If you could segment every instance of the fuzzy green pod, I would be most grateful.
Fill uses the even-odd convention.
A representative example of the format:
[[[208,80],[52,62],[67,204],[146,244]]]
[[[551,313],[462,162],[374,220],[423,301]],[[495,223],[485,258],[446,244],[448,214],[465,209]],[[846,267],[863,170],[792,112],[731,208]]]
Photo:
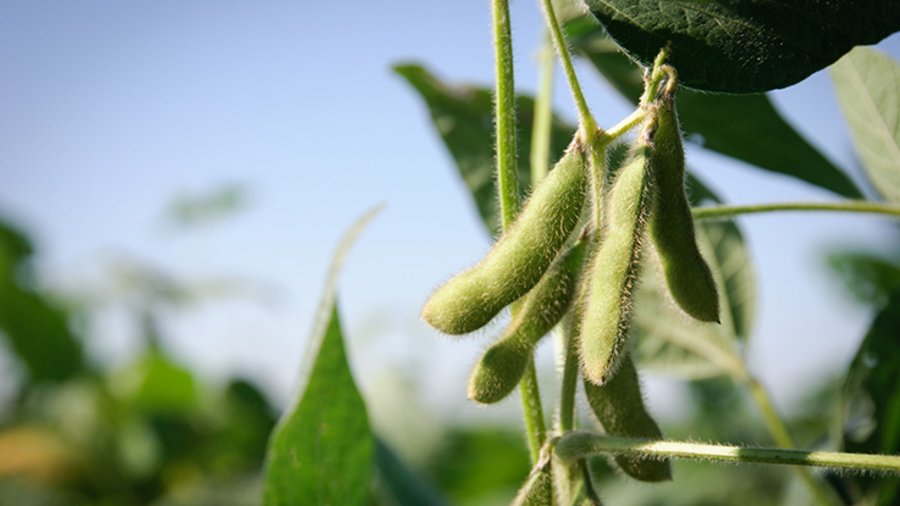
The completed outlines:
[[[537,284],[523,299],[516,315],[499,340],[486,351],[471,373],[468,388],[468,397],[477,402],[487,404],[500,401],[513,391],[518,384],[533,353],[533,349],[542,337],[548,334],[568,310],[573,299],[584,258],[585,243],[580,241],[557,259]]]
[[[623,353],[628,336],[631,312],[631,298],[639,269],[643,233],[652,198],[652,177],[648,169],[649,141],[654,126],[648,123],[641,134],[628,161],[619,171],[607,198],[605,235],[593,254],[583,294],[584,302],[580,309],[579,350],[583,375],[593,383],[603,384],[609,375],[615,371],[619,357]]]
[[[586,395],[593,411],[608,435],[631,438],[662,439],[662,433],[659,427],[647,410],[643,401],[638,374],[630,356],[626,355],[622,358],[618,370],[604,385],[598,386],[586,380],[584,385]],[[621,456],[617,456],[615,460],[621,469],[629,475],[639,480],[653,482],[671,480],[671,467],[668,459],[661,460]]]
[[[650,157],[650,165],[656,185],[656,193],[650,217],[649,231],[659,255],[669,290],[677,304],[689,315],[698,320],[708,322],[719,322],[719,299],[715,281],[708,265],[697,247],[693,218],[689,203],[685,194],[685,160],[680,130],[672,92],[659,99],[657,110],[657,125]]]
[[[451,279],[433,293],[422,310],[422,318],[433,327],[447,334],[456,335],[470,333],[484,326],[505,307],[524,295],[536,285],[553,261],[579,221],[587,189],[587,167],[584,152],[574,143],[535,191],[514,223],[501,237],[482,261]]]

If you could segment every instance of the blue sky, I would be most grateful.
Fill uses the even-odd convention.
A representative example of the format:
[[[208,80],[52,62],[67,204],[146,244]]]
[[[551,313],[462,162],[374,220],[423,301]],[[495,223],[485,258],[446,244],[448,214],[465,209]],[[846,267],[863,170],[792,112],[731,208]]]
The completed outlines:
[[[488,412],[469,407],[464,400],[464,378],[490,334],[463,343],[439,337],[418,321],[418,309],[433,286],[479,258],[490,244],[419,99],[389,68],[399,61],[421,61],[447,80],[491,83],[492,75],[488,2],[134,2],[6,0],[0,8],[0,212],[28,228],[41,248],[40,266],[49,283],[69,288],[97,284],[97,272],[115,258],[136,257],[191,280],[223,274],[255,280],[271,295],[262,302],[226,302],[170,315],[168,343],[183,360],[215,379],[233,370],[262,380],[281,400],[290,392],[331,253],[343,229],[370,206],[385,201],[388,207],[360,239],[341,277],[340,298],[355,368],[367,389],[377,390],[389,368],[420,379],[419,388],[436,405],[481,418]],[[759,274],[761,305],[750,351],[751,365],[769,385],[790,383],[778,396],[783,405],[805,386],[845,364],[868,325],[870,314],[852,304],[823,268],[822,248],[849,245],[887,250],[888,220],[869,216],[775,215],[742,219]],[[830,157],[846,168],[854,165],[851,146],[826,73],[820,72],[801,84],[773,95],[781,111]],[[714,155],[691,149],[689,163],[732,203],[832,199],[831,195],[785,178],[761,173]],[[166,204],[175,196],[200,193],[225,183],[240,183],[249,190],[250,207],[233,219],[186,235],[173,232],[161,219]],[[541,21],[535,1],[512,3],[518,86],[528,92],[537,82],[534,53],[539,43]],[[90,345],[102,356],[115,361],[130,355],[134,336],[121,318],[111,314],[97,322],[100,337]],[[587,67],[578,67],[590,102],[602,124],[610,125],[630,111]],[[575,117],[565,85],[558,77],[554,103],[565,117]],[[893,36],[879,47],[900,57],[900,38]],[[518,403],[508,401],[500,411],[516,412]],[[545,374],[553,374],[544,345]]]

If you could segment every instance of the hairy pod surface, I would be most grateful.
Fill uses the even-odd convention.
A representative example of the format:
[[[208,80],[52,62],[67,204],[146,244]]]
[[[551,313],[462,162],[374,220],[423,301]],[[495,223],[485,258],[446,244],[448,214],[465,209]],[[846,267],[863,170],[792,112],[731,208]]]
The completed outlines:
[[[579,349],[583,375],[591,382],[602,385],[615,370],[618,359],[625,348],[629,330],[632,294],[639,269],[643,233],[652,197],[651,173],[648,169],[649,136],[652,132],[652,125],[647,124],[642,132],[629,161],[620,169],[607,198],[605,234],[589,264],[589,273],[585,280],[587,284],[582,295],[584,299],[579,328]]]
[[[531,291],[523,298],[517,314],[498,341],[487,350],[475,367],[469,379],[468,397],[477,402],[487,404],[500,401],[513,391],[518,384],[533,353],[533,349],[542,337],[548,334],[568,310],[573,299],[584,258],[585,243],[581,240],[557,259]]]
[[[430,325],[447,334],[456,335],[470,333],[484,326],[506,306],[523,296],[536,285],[553,261],[579,221],[587,190],[587,165],[584,154],[578,145],[573,145],[534,192],[515,222],[501,237],[482,261],[451,279],[432,294],[422,311],[422,318]]]
[[[696,243],[694,224],[689,203],[685,194],[685,161],[680,129],[674,104],[674,96],[670,94],[660,99],[657,109],[657,128],[653,138],[653,148],[650,157],[650,165],[656,185],[656,197],[653,203],[649,227],[650,233],[659,255],[669,290],[676,303],[689,315],[698,320],[708,322],[719,322],[719,297],[713,276]]]
[[[585,392],[591,408],[607,433],[613,436],[650,439],[657,440],[662,438],[662,432],[644,405],[638,374],[630,356],[626,355],[621,359],[621,363],[615,374],[602,386],[595,385],[589,381],[585,381]],[[615,458],[618,465],[627,474],[639,480],[652,482],[663,481],[672,479],[669,459],[661,460],[621,456]]]

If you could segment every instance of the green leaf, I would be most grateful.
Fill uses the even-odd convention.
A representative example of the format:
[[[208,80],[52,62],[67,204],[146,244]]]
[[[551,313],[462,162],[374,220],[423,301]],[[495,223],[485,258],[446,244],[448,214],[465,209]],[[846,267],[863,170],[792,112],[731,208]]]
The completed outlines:
[[[309,504],[356,505],[364,504],[369,495],[370,486],[375,470],[375,439],[369,427],[365,404],[355,384],[348,364],[335,296],[337,275],[352,242],[380,208],[376,208],[366,214],[345,234],[333,259],[313,333],[309,339],[306,357],[308,377],[298,397],[278,422],[269,441],[262,500],[266,506]]]
[[[86,370],[81,340],[69,329],[69,313],[48,296],[34,286],[30,260],[34,249],[24,233],[0,219],[0,338],[5,337],[17,359],[25,366],[31,382],[56,382],[68,379]]]
[[[876,189],[889,201],[900,202],[900,64],[888,56],[872,49],[860,47],[855,49],[839,60],[831,70],[840,104],[850,126],[855,146],[864,164],[865,170]]]
[[[270,440],[264,491],[264,505],[322,504],[351,505],[364,504],[374,472],[374,439],[369,426],[364,402],[356,387],[347,363],[337,307],[334,306],[308,383],[299,403],[285,414],[276,427]]]
[[[765,94],[733,95],[702,93],[681,87],[678,92],[677,107],[680,122],[687,141],[769,171],[796,178],[849,198],[860,198],[862,194],[846,174],[834,165],[792,128],[778,112]],[[636,105],[644,87],[640,69],[626,57],[600,27],[582,18],[569,23],[567,29],[578,52],[587,58],[618,91]]]
[[[733,0],[585,0],[592,12],[619,44],[633,57],[648,66],[662,48],[671,42],[670,63],[677,69],[684,84],[702,90],[741,93],[764,91],[788,86],[829,65],[855,46],[875,43],[900,28],[900,3],[895,0],[791,0],[779,1]]]
[[[895,291],[885,306],[876,317],[851,364],[847,376],[844,392],[844,450],[854,452],[897,454],[900,450],[900,346],[900,291]],[[872,498],[877,497],[877,502],[867,502],[867,504],[890,505],[900,498],[900,481],[858,476],[855,481]]]
[[[701,252],[709,265],[720,291],[721,324],[697,322],[684,315],[671,299],[655,255],[646,255],[640,282],[635,298],[635,308],[632,330],[636,338],[635,352],[642,366],[687,379],[701,379],[728,373],[734,362],[737,342],[748,340],[754,315],[756,294],[754,273],[741,231],[732,221],[696,222],[696,235]],[[693,206],[705,200],[720,202],[716,195],[694,177],[689,177],[689,187]]]
[[[153,350],[111,378],[112,388],[127,401],[129,411],[150,414],[184,415],[198,407],[200,396],[198,386],[191,372],[173,361],[158,350]]]
[[[472,194],[479,212],[489,231],[495,236],[499,231],[499,213],[496,205],[497,193],[495,186],[494,112],[491,90],[474,86],[445,84],[423,67],[412,64],[403,64],[394,66],[394,71],[404,78],[420,95],[429,109],[433,124],[456,162],[459,172]],[[531,131],[534,115],[534,99],[520,94],[517,98],[518,152],[518,169],[520,193],[524,195],[530,186],[531,171],[528,151],[531,144]],[[559,157],[574,136],[575,128],[562,122],[558,117],[554,117],[551,126],[551,156]]]
[[[391,503],[400,506],[443,506],[449,504],[431,484],[408,467],[394,451],[381,439],[376,438],[376,459],[379,478],[390,497]]]

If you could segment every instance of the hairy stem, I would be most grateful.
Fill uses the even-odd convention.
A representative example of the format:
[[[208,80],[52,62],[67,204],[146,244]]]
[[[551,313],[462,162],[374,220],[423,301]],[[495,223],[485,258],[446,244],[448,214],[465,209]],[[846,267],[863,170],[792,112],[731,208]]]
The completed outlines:
[[[612,127],[604,131],[599,133],[601,145],[608,146],[620,137],[641,123],[646,116],[647,112],[646,108],[638,108]]]
[[[757,406],[763,418],[765,424],[776,445],[783,449],[795,449],[795,443],[786,426],[776,409],[765,387],[754,377],[745,371],[743,375],[744,381],[750,392],[753,400]],[[796,469],[804,483],[818,503],[824,505],[835,504],[835,500],[829,496],[827,492],[811,473],[805,468],[797,467]]]
[[[542,5],[547,25],[565,74],[578,111],[579,119],[583,135],[583,140],[588,147],[592,146],[596,134],[597,124],[591,113],[584,96],[574,69],[570,52],[554,11],[552,0],[541,0]]]
[[[494,36],[496,81],[495,106],[497,154],[497,176],[498,194],[502,219],[502,227],[505,231],[513,222],[519,209],[516,152],[516,124],[512,45],[508,0],[492,0],[492,12]],[[536,371],[531,359],[521,382],[522,403],[529,449],[533,463],[538,462],[540,449],[546,438],[546,431]]]
[[[530,456],[532,463],[537,463],[540,458],[540,451],[546,439],[546,430],[541,399],[535,365],[532,357],[520,383],[525,424]]]
[[[598,142],[602,137],[598,132],[597,124],[587,104],[572,63],[572,57],[553,8],[552,0],[541,0],[546,22],[559,57],[578,111],[580,128],[583,143],[588,151],[591,176],[591,187],[593,206],[593,213],[592,217],[595,230],[601,230],[602,197],[606,173],[606,155],[604,147]]]
[[[515,96],[512,45],[508,0],[492,0],[492,8],[495,56],[495,72],[496,76],[495,105],[497,183],[503,230],[507,228],[513,223],[519,208],[516,152],[516,135]]]
[[[748,205],[731,205],[699,207],[692,210],[695,219],[717,219],[747,214],[751,214],[782,211],[818,211],[864,213],[880,214],[891,216],[900,216],[900,205],[895,205],[864,201],[843,201],[841,202],[794,202]]]
[[[603,436],[587,432],[573,431],[554,441],[556,455],[563,460],[572,460],[607,454],[642,456],[650,458],[678,458],[719,462],[782,464],[832,468],[862,472],[873,471],[900,475],[900,456],[820,451],[793,450],[772,448],[746,447],[716,444],[706,444],[678,441],[659,441]]]
[[[562,332],[562,341],[564,348],[564,355],[563,372],[559,402],[558,425],[558,431],[561,435],[575,428],[575,402],[579,365],[576,347],[573,341],[575,336],[574,331],[575,324],[573,316],[566,316],[559,327]]]

